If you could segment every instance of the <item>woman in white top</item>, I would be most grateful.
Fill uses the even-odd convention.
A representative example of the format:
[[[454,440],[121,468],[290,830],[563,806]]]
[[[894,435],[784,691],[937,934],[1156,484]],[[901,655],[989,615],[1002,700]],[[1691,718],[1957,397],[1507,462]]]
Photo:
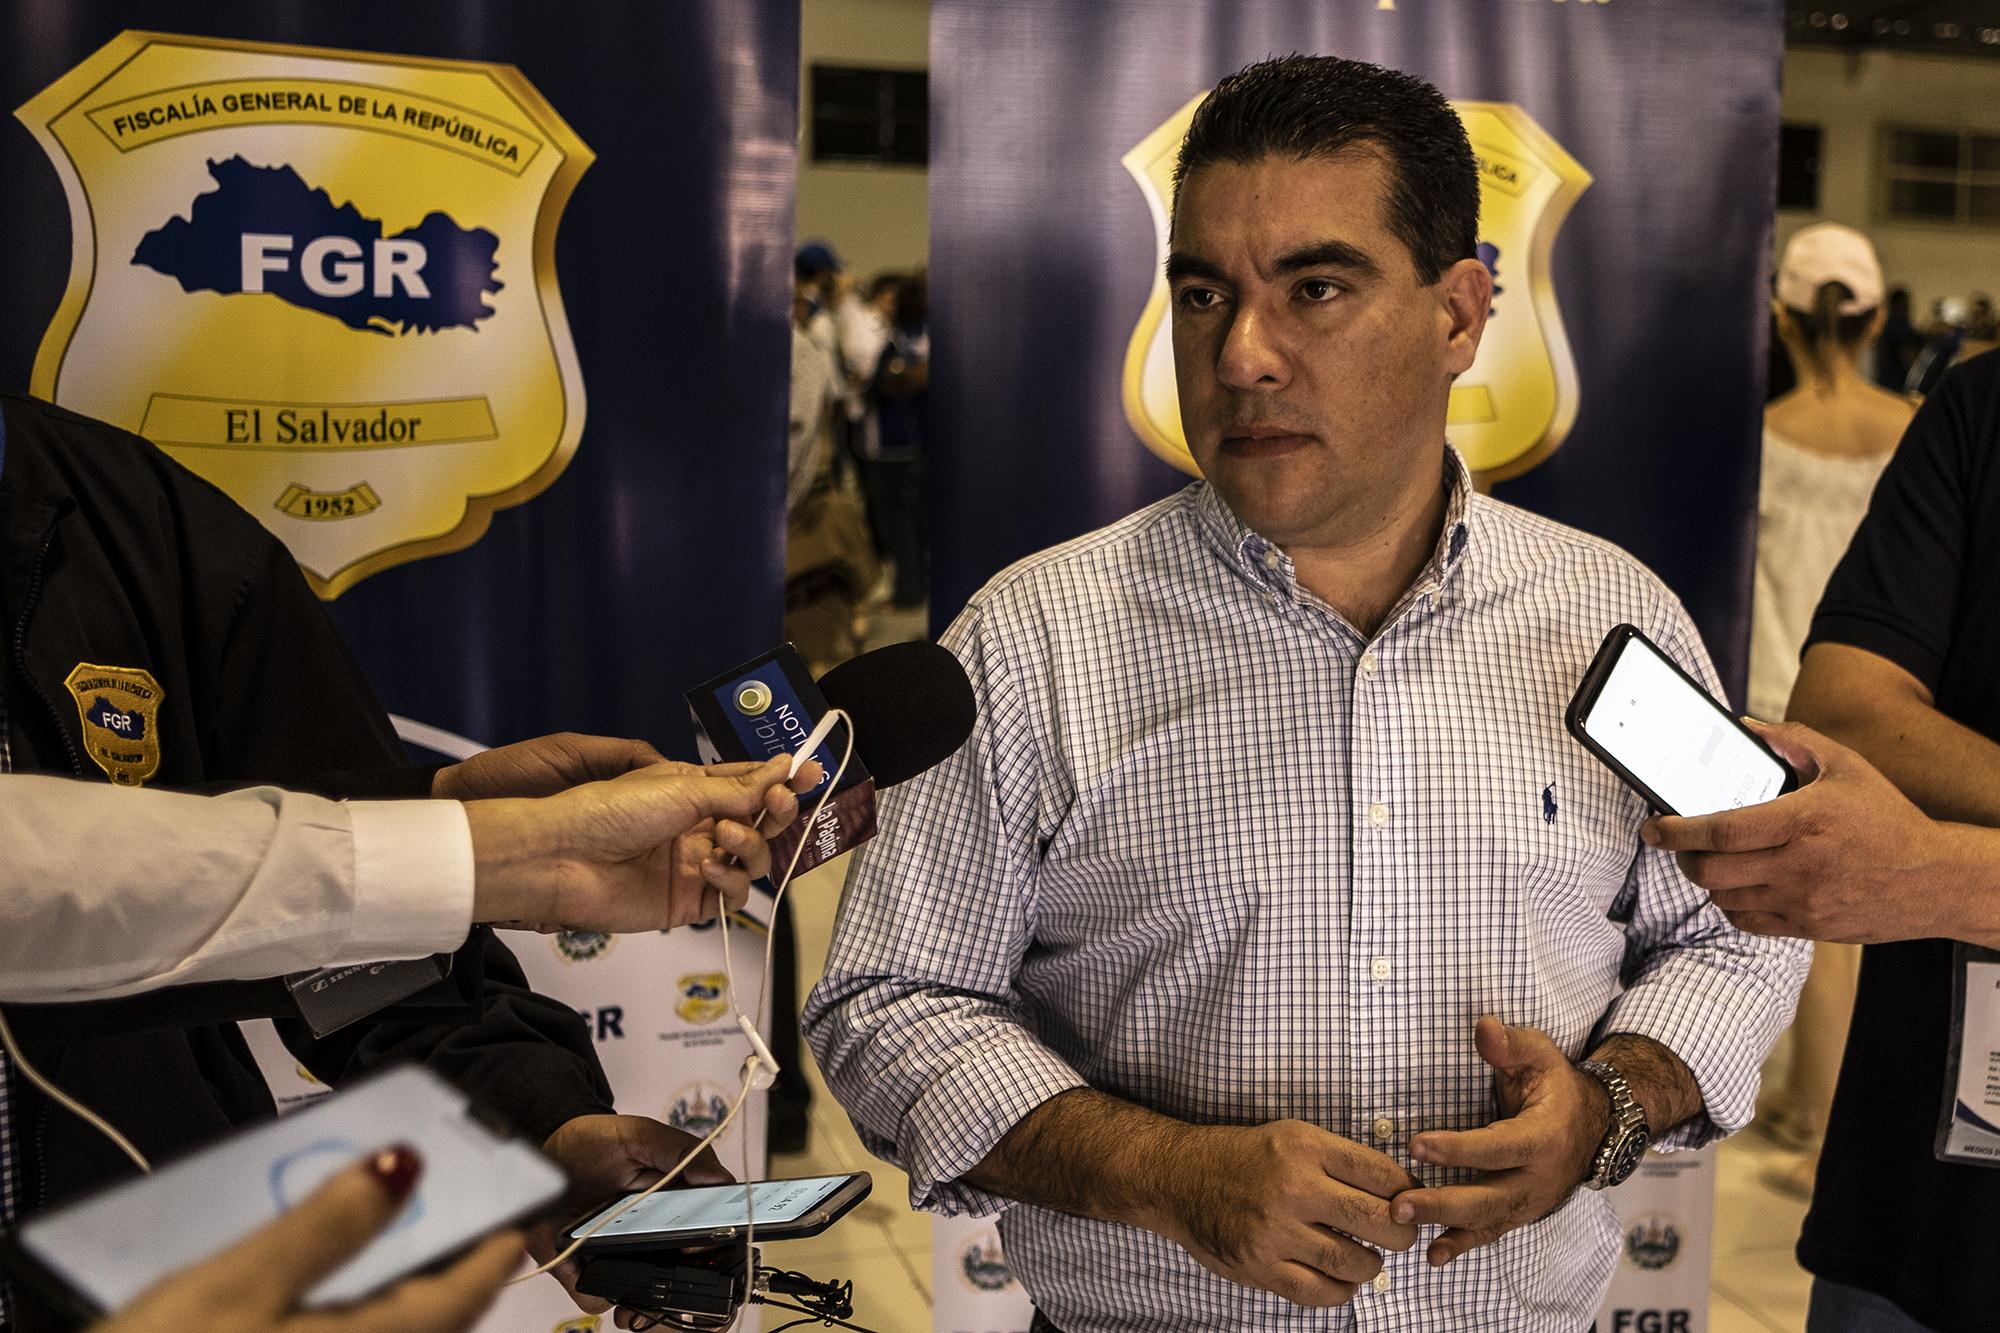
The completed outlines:
[[[1777,281],[1776,325],[1799,376],[1796,388],[1767,406],[1764,423],[1749,685],[1749,712],[1765,720],[1783,718],[1810,623],[1826,585],[1867,509],[1875,484],[1915,410],[1912,401],[1870,383],[1860,361],[1883,329],[1883,277],[1873,247],[1863,234],[1838,224],[1819,224],[1794,234],[1784,252]],[[1773,1088],[1764,1109],[1774,1135],[1808,1150],[1800,1163],[1771,1177],[1771,1183],[1796,1195],[1808,1194],[1852,1011],[1860,955],[1857,946],[1820,944],[1800,1000],[1787,1079]]]

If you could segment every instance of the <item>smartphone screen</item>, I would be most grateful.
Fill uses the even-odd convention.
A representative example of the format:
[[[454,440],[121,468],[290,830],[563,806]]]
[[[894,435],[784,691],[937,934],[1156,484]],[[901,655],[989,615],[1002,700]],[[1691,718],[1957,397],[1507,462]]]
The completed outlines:
[[[1626,639],[1582,726],[1591,740],[1681,816],[1697,816],[1764,802],[1781,794],[1790,775],[1786,767],[1763,748],[1705,692],[1689,682],[1650,642],[1636,635]]]
[[[596,1233],[596,1237],[611,1239],[670,1234],[705,1234],[746,1226],[745,1187],[739,1184],[684,1189],[666,1188],[633,1206]],[[855,1178],[850,1175],[754,1182],[750,1192],[757,1227],[775,1227],[801,1220]],[[571,1230],[572,1238],[590,1230],[600,1219],[623,1204],[622,1199]]]
[[[330,1176],[365,1155],[404,1142],[418,1150],[425,1170],[399,1217],[367,1247],[311,1290],[304,1303],[313,1308],[353,1301],[454,1253],[485,1233],[554,1203],[566,1188],[565,1176],[555,1164],[525,1142],[498,1137],[472,1117],[466,1096],[423,1069],[410,1068],[387,1073],[156,1171],[24,1224],[16,1241],[44,1266],[106,1312],[119,1308],[159,1279],[210,1257],[286,1211]]]

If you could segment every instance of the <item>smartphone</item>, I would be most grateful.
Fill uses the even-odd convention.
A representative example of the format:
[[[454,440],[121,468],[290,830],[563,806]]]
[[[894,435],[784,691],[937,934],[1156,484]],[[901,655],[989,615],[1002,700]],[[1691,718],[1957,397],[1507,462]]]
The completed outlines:
[[[723,1244],[742,1235],[748,1221],[743,1183],[722,1186],[662,1189],[614,1218],[583,1244],[582,1255],[621,1248],[667,1250]],[[821,1233],[869,1195],[873,1180],[866,1171],[852,1174],[752,1182],[756,1240],[800,1239]],[[626,1202],[624,1198],[572,1226],[568,1238],[575,1240]]]
[[[368,1246],[313,1288],[302,1301],[308,1309],[339,1305],[363,1298],[409,1274],[440,1265],[481,1237],[552,1208],[567,1189],[565,1172],[536,1148],[507,1134],[464,1094],[422,1067],[405,1067],[373,1077],[278,1120],[244,1131],[151,1173],[40,1215],[0,1237],[0,1260],[65,1317],[88,1323],[122,1307],[156,1281],[205,1260],[285,1212],[333,1174],[365,1155],[401,1143],[417,1149],[425,1168],[400,1216]]]
[[[1781,758],[1633,625],[1619,624],[1607,634],[1566,711],[1566,725],[1573,736],[1660,812],[1693,817],[1765,802],[1799,786],[1798,776]]]

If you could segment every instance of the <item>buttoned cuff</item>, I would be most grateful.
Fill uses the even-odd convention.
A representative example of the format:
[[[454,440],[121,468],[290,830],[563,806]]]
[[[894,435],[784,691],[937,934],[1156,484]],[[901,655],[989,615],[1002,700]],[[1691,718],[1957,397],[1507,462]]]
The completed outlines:
[[[347,956],[363,958],[409,958],[456,950],[467,940],[473,910],[474,864],[471,837],[463,806],[452,800],[345,802],[352,832],[354,859],[354,907]]]
[[[1612,1006],[1601,1028],[1601,1039],[1622,1033],[1648,1038],[1674,1052],[1693,1073],[1705,1110],[1653,1142],[1662,1152],[1699,1148],[1744,1128],[1754,1116],[1763,1060],[1793,1016],[1797,993],[1771,987],[1761,975],[1705,965],[1696,971],[1654,975],[1625,992]],[[1810,946],[1801,941],[1763,940],[1760,946],[1798,954],[1797,969],[1803,975],[1810,957]]]
[[[987,1158],[1006,1133],[1040,1106],[1063,1092],[1089,1086],[1083,1078],[1052,1052],[1029,1038],[990,1038],[974,1049],[961,1050],[903,1117],[896,1152],[910,1178],[910,1206],[948,1215],[991,1215],[1013,1205],[1013,1201],[959,1179]],[[879,1156],[892,1145],[870,1143]]]

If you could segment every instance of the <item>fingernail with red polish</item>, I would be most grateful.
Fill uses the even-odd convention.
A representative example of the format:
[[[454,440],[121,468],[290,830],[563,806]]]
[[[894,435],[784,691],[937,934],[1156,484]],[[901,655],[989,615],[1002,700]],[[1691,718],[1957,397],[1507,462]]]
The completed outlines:
[[[418,1153],[409,1145],[399,1144],[376,1153],[368,1162],[368,1170],[392,1201],[402,1202],[411,1193],[422,1171],[422,1161]]]

